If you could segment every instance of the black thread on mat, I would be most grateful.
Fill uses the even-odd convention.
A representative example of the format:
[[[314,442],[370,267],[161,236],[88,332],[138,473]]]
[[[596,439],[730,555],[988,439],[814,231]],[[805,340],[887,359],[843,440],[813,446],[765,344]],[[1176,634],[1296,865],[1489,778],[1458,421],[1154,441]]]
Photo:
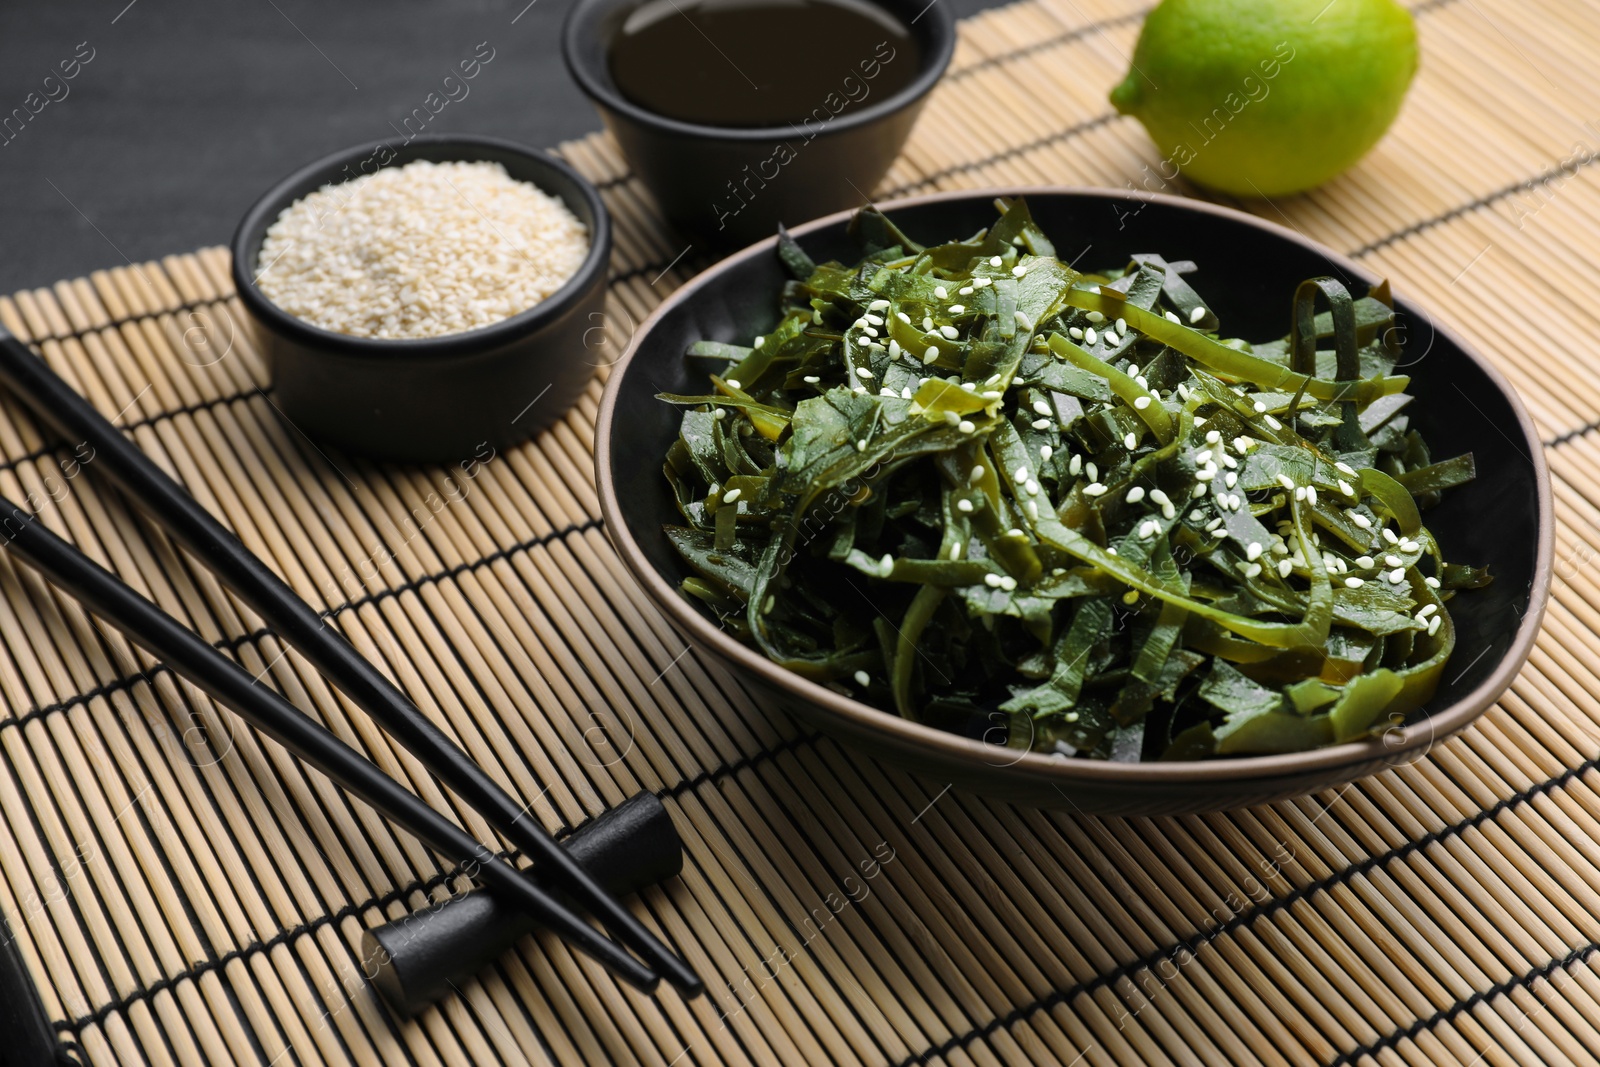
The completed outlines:
[[[1600,160],[1600,152],[1589,151],[1545,170],[1531,178],[1507,185],[1449,210],[1399,229],[1362,246],[1350,254],[1354,258],[1362,258],[1390,245],[1494,204],[1521,191],[1529,191],[1546,186],[1564,177],[1571,177]]]
[[[1504,995],[1517,988],[1529,988],[1538,980],[1547,979],[1556,972],[1586,961],[1600,950],[1600,943],[1590,943],[1573,948],[1565,957],[1556,958],[1520,976],[1508,979],[1480,992],[1475,992],[1465,999],[1424,1019],[1419,1019],[1403,1029],[1395,1031],[1366,1046],[1362,1046],[1341,1054],[1329,1063],[1327,1067],[1346,1067],[1361,1057],[1394,1048],[1403,1040],[1413,1039],[1423,1032],[1441,1024],[1452,1022],[1459,1015],[1498,996]]]
[[[1178,957],[1186,951],[1190,957],[1197,956],[1202,948],[1238,930],[1251,928],[1258,920],[1274,915],[1316,894],[1349,883],[1352,879],[1483,825],[1504,812],[1563,787],[1590,770],[1600,767],[1600,759],[1588,759],[1555,777],[1530,786],[1461,821],[1438,831],[1431,831],[1386,852],[1371,856],[1327,877],[1295,889],[1259,907],[1235,915],[1227,921],[1062,991],[1055,991],[899,1062],[899,1067],[925,1064],[1033,1016],[1144,971],[1152,971],[1164,962],[1179,965]]]
[[[318,613],[319,617],[330,620],[345,612],[420,589],[425,585],[441,582],[528,550],[545,545],[572,535],[601,527],[604,520],[596,517],[559,528],[542,535],[490,553],[477,560],[403,582],[397,586],[358,598]],[[84,692],[29,711],[20,716],[0,721],[0,730],[23,727],[30,722],[70,709],[98,698],[129,689],[141,681],[148,683],[164,673],[172,673],[172,668],[163,663],[151,668],[104,683]],[[232,652],[274,633],[271,628],[263,627],[254,631],[211,643],[220,651]]]
[[[72,330],[64,334],[52,332],[38,335],[30,335],[24,342],[31,345],[37,345],[45,341],[62,341],[116,328],[120,326],[166,315],[177,315],[225,303],[235,295],[231,292],[212,298],[183,303],[151,312],[136,314],[121,318],[109,318],[106,322],[96,326],[91,326],[82,331]]]
[[[1548,448],[1558,447],[1600,428],[1600,420],[1594,420],[1573,429],[1564,432],[1544,442],[1544,445]]]
[[[204,410],[220,407],[257,395],[261,391],[258,387],[162,412],[155,415],[115,427],[126,434],[186,414],[194,414]],[[67,452],[71,446],[65,443],[57,443],[42,447],[20,456],[0,462],[0,471],[13,470],[21,464],[45,458],[57,453]]]
[[[182,983],[223,968],[231,963],[272,949],[330,925],[358,916],[372,908],[385,909],[393,904],[403,902],[418,891],[429,893],[463,875],[470,863],[462,862],[422,880],[418,880],[362,902],[347,904],[334,911],[277,932],[270,938],[238,947],[153,982],[74,1020],[57,1020],[53,1024],[57,1032],[78,1034],[87,1026],[103,1024],[107,1019]],[[657,792],[659,799],[674,798],[701,786],[820,740],[823,735],[814,733],[787,739],[770,748],[713,769],[706,770]],[[575,827],[561,827],[551,833],[556,840],[562,840],[586,824]],[[498,858],[513,861],[521,857],[520,850],[511,849],[494,853]]]

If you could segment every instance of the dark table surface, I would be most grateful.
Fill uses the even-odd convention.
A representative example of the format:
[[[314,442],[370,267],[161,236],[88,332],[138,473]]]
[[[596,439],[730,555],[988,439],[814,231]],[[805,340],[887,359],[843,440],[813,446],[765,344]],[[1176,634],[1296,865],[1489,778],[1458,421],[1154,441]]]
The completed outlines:
[[[558,53],[558,30],[572,0],[101,0],[92,3],[0,0],[0,250],[0,293],[46,284],[96,269],[225,242],[250,202],[281,176],[312,159],[351,144],[389,137],[464,58],[493,54],[463,95],[429,118],[427,132],[490,134],[545,147],[599,128],[597,115],[571,82]],[[992,0],[942,0],[958,18],[994,4]]]

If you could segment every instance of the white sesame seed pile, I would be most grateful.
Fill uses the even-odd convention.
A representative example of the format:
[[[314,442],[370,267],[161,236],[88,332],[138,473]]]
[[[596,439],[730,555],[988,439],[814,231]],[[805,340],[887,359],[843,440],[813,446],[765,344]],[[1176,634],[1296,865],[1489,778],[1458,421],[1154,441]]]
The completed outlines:
[[[288,207],[267,231],[257,267],[261,292],[286,312],[315,326],[353,336],[388,339],[436,337],[484,327],[529,309],[555,292],[581,266],[590,245],[587,229],[561,201],[529,183],[512,179],[499,163],[418,161],[319,189]]]

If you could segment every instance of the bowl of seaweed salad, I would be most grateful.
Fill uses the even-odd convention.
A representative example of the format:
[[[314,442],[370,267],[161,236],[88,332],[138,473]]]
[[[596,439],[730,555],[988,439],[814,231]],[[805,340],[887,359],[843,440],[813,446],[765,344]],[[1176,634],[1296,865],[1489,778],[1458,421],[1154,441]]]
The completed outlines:
[[[1194,202],[1093,191],[1038,190],[923,198],[812,223],[733,256],[671,296],[642,328],[607,386],[596,457],[606,520],[624,561],[692,642],[725,661],[766,699],[824,730],[933,777],[1010,799],[1106,812],[1197,811],[1308,791],[1414,757],[1467,723],[1503,691],[1531,644],[1549,575],[1548,487],[1536,436],[1513,392],[1482,359],[1356,264],[1260,219]]]

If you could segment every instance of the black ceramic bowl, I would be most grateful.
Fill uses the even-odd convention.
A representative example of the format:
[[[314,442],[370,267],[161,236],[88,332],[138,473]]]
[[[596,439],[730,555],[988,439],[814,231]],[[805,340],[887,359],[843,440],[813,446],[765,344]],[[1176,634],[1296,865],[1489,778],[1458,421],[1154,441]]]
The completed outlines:
[[[1550,490],[1540,441],[1519,400],[1499,373],[1459,338],[1404,299],[1397,301],[1416,401],[1410,415],[1440,457],[1473,451],[1479,475],[1425,515],[1450,560],[1490,564],[1496,579],[1487,589],[1459,594],[1451,605],[1459,642],[1435,698],[1405,725],[1373,739],[1303,753],[1175,763],[1120,764],[1013,751],[924,726],[840,695],[777,666],[721,629],[677,590],[685,569],[661,532],[664,523],[681,521],[659,463],[678,431],[679,411],[655,399],[657,392],[694,393],[705,380],[682,356],[689,343],[701,339],[743,343],[774,326],[783,271],[770,238],[725,260],[679,289],[644,322],[609,379],[598,419],[596,461],[602,508],[611,538],[635,577],[695,647],[716,657],[771,704],[872,754],[944,783],[1016,802],[1106,814],[1168,814],[1244,806],[1319,790],[1423,756],[1432,745],[1466,726],[1505,690],[1532,647],[1548,592],[1553,540]],[[993,197],[1025,195],[1040,226],[1064,248],[1085,249],[1084,265],[1121,265],[1133,253],[1150,251],[1200,264],[1192,281],[1234,336],[1267,338],[1287,332],[1294,288],[1303,278],[1332,274],[1359,292],[1377,280],[1367,268],[1283,228],[1242,213],[1179,198],[1097,190],[1034,189],[952,193],[883,205],[910,236],[931,243],[967,235],[994,221]],[[854,261],[859,253],[845,233],[848,213],[798,227],[795,237],[816,260]]]
[[[268,190],[245,215],[231,242],[233,281],[269,363],[277,406],[296,427],[312,437],[370,455],[409,461],[455,461],[522,440],[554,420],[576,400],[596,368],[583,339],[602,314],[611,239],[609,216],[594,186],[564,163],[544,153],[509,142],[481,137],[419,136],[404,146],[375,142],[343,150],[304,167]],[[545,301],[515,316],[479,329],[434,338],[393,340],[352,337],[312,325],[276,307],[257,287],[258,256],[267,229],[290,204],[323,185],[414,161],[498,161],[514,179],[527,181],[561,200],[589,230],[590,250],[576,273]]]
[[[642,0],[577,0],[562,30],[563,57],[580,88],[591,98],[632,168],[639,174],[673,224],[706,247],[732,249],[775,233],[778,223],[792,224],[863,203],[898,155],[928,94],[947,68],[955,43],[954,24],[946,7],[926,0],[873,0],[908,26],[921,51],[918,75],[899,92],[844,108],[836,114],[800,125],[769,128],[734,128],[694,124],[658,115],[626,99],[618,91],[608,70],[608,49],[615,32]]]

